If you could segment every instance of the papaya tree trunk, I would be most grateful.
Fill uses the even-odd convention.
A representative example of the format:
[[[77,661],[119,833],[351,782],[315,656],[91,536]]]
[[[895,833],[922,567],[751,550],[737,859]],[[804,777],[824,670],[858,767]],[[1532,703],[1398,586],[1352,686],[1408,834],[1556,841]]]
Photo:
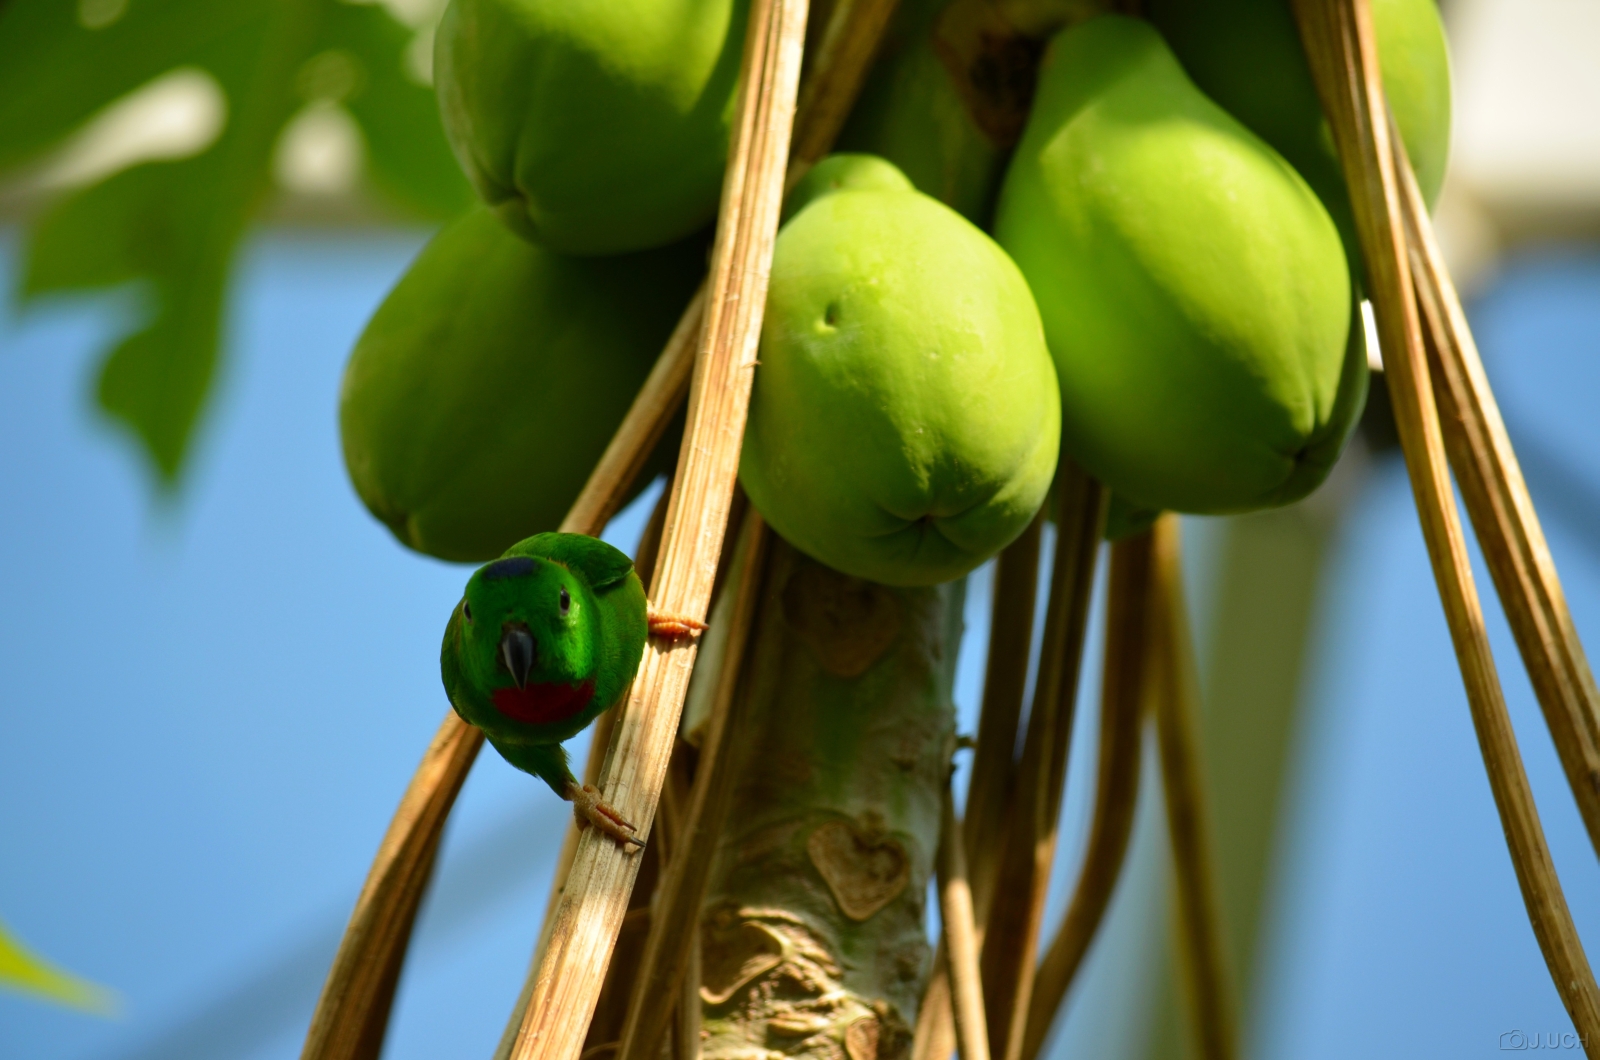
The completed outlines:
[[[746,700],[732,805],[701,911],[701,1054],[704,1060],[750,1060],[778,1055],[836,1060],[891,1060],[906,1054],[930,963],[924,911],[939,833],[942,791],[955,742],[951,687],[962,622],[963,584],[917,589],[889,588],[842,575],[774,540],[738,695]]]

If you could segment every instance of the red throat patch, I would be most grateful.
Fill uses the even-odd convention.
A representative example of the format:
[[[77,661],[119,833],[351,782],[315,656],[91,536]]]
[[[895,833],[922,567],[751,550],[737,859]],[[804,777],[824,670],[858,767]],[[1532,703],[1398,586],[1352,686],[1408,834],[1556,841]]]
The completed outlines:
[[[495,689],[492,694],[493,703],[501,714],[514,721],[530,724],[542,724],[563,721],[579,713],[588,706],[594,694],[594,680],[588,680],[577,684],[559,683],[531,683],[520,689],[515,687]]]

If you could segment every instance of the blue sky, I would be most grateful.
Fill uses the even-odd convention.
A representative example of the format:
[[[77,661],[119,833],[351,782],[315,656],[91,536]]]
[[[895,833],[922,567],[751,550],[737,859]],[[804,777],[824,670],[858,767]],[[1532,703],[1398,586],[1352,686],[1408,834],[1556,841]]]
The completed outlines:
[[[0,325],[0,641],[0,915],[26,943],[122,994],[123,1015],[102,1021],[0,993],[0,1056],[42,1060],[293,1057],[338,933],[400,791],[446,707],[437,674],[438,638],[466,571],[407,553],[361,507],[343,477],[334,399],[350,341],[421,240],[405,234],[344,239],[276,234],[256,239],[244,257],[230,327],[232,355],[191,476],[175,506],[155,505],[131,452],[88,412],[95,352],[115,314],[62,303]],[[1490,1056],[1501,1032],[1569,1030],[1522,916],[1400,467],[1376,469],[1344,536],[1321,622],[1312,718],[1305,728],[1270,970],[1272,1013],[1256,1030],[1262,1056]],[[568,808],[488,754],[468,780],[397,1010],[388,1057],[488,1056],[521,981]],[[1527,442],[1530,475],[1581,631],[1600,630],[1600,522],[1582,487],[1600,492],[1600,258],[1546,254],[1511,268],[1473,313],[1514,436]],[[1498,614],[1494,641],[1537,794],[1580,926],[1600,938],[1600,877]],[[958,702],[969,716],[975,697],[987,583],[973,582]],[[1158,888],[1130,886],[1119,901],[1123,921],[1146,923],[1163,909]],[[643,512],[623,515],[610,536],[631,549]],[[0,233],[0,286],[9,287],[17,243]]]

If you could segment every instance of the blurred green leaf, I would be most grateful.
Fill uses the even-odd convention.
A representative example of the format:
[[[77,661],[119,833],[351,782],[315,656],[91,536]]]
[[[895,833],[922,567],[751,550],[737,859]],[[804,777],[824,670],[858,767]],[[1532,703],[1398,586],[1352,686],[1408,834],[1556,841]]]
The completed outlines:
[[[388,200],[421,217],[447,217],[467,206],[470,193],[445,143],[431,90],[409,79],[403,64],[413,34],[380,7],[329,0],[137,0],[121,6],[101,0],[102,9],[123,14],[96,30],[79,24],[80,5],[62,0],[16,0],[0,9],[0,166],[33,157],[69,135],[101,108],[177,66],[197,67],[214,76],[227,100],[227,122],[211,147],[187,159],[142,163],[56,201],[30,227],[19,295],[23,304],[51,295],[136,283],[145,297],[146,317],[112,347],[98,377],[97,399],[103,411],[134,434],[165,487],[177,484],[216,375],[230,272],[240,239],[271,190],[274,153],[286,124],[307,102],[343,102],[366,138],[370,182]]]
[[[92,289],[137,279],[148,286],[150,320],[114,348],[100,373],[97,393],[101,408],[139,437],[164,484],[175,484],[216,369],[223,300],[230,262],[249,217],[269,188],[272,151],[279,131],[298,103],[293,78],[318,35],[323,0],[233,0],[241,7],[255,7],[255,18],[180,59],[213,73],[229,100],[229,118],[220,138],[206,151],[187,160],[138,165],[71,196],[46,213],[30,231],[22,291],[24,303],[43,294]]]
[[[101,368],[96,396],[102,409],[136,434],[165,482],[175,482],[216,367],[222,303],[232,254],[256,188],[251,180],[228,180],[221,143],[212,152],[175,163],[153,163],[129,169],[75,196],[47,214],[31,231],[22,293],[25,301],[47,293],[97,288],[141,280],[149,304],[144,324],[116,345]]]
[[[248,27],[258,24],[269,4],[264,0],[139,0],[127,3],[123,16],[102,29],[88,29],[79,22],[80,4],[69,0],[10,0],[0,6],[0,168],[13,166],[48,148],[105,105],[172,68],[184,64]]]
[[[0,986],[32,994],[84,1011],[100,1015],[114,1015],[119,1007],[115,994],[107,989],[58,969],[29,951],[18,942],[0,924]]]

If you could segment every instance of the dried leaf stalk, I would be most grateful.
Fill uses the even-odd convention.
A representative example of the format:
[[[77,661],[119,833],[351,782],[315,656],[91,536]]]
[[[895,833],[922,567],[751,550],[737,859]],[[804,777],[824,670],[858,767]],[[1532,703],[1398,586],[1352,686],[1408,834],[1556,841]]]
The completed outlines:
[[[1323,106],[1329,117],[1354,207],[1382,344],[1392,405],[1440,595],[1458,658],[1487,773],[1531,923],[1557,989],[1582,1039],[1600,1051],[1600,995],[1551,861],[1493,663],[1447,467],[1443,438],[1419,318],[1405,229],[1402,191],[1396,172],[1370,10],[1365,0],[1293,0],[1293,8]],[[1499,550],[1500,542],[1487,537],[1484,550]]]
[[[567,825],[558,857],[539,939],[534,951],[529,972],[514,1008],[514,1019],[509,1021],[494,1054],[494,1060],[507,1060],[532,988],[533,978],[542,955],[548,929],[553,922],[553,914],[564,889],[580,833],[575,820]],[[582,778],[584,784],[598,787],[609,752],[620,710],[611,710],[601,714],[594,724]],[[663,490],[643,531],[636,551],[635,568],[642,580],[647,582],[652,578],[671,490]],[[674,408],[666,407],[664,415],[670,416]],[[592,475],[589,486],[595,485]]]
[[[991,1054],[1009,1060],[1020,1056],[1036,967],[1037,946],[1055,847],[1094,568],[1105,523],[1106,491],[1065,456],[1055,482],[1059,508],[1057,545],[1036,690],[1014,796],[1009,807],[1005,845],[993,893],[1007,895],[1007,902],[992,905],[985,930],[982,971]]]
[[[989,1060],[988,1040],[978,959],[978,943],[971,892],[968,883],[962,831],[957,822],[950,784],[947,779],[943,793],[937,872],[945,954],[951,982],[954,1020],[960,1060]]]
[[[746,516],[735,563],[741,573],[728,623],[732,626],[716,679],[709,729],[701,748],[692,796],[673,853],[653,899],[651,927],[635,977],[627,1019],[621,1037],[617,1060],[655,1060],[666,1037],[692,950],[696,948],[700,910],[717,846],[731,807],[735,747],[742,729],[742,718],[733,711],[736,689],[765,569],[766,534],[764,521],[752,509]]]
[[[699,989],[703,976],[699,938],[697,930],[688,941],[688,951],[685,971],[677,986],[677,1008],[673,1016],[672,1060],[700,1060],[702,1017]]]
[[[992,895],[998,836],[1004,832],[1007,796],[1013,772],[1016,742],[1033,638],[1042,532],[1047,513],[1041,511],[1029,528],[1001,554],[996,564],[994,598],[978,734],[962,832],[974,892],[975,908],[981,923]]]
[[[1022,1060],[1035,1060],[1108,907],[1120,874],[1132,829],[1139,788],[1144,708],[1149,699],[1154,649],[1149,542],[1137,539],[1116,543],[1111,549],[1099,732],[1095,807],[1083,861],[1067,912],[1037,970],[1021,1054]]]
[[[1182,591],[1177,516],[1166,512],[1149,532],[1127,543],[1128,549],[1145,553],[1128,559],[1146,566],[1151,590],[1147,597],[1154,643],[1155,711],[1174,870],[1184,979],[1193,1017],[1196,1051],[1201,1060],[1230,1060],[1237,1055],[1236,1026],[1214,862],[1214,838],[1207,805],[1199,733],[1198,686]]]
[[[450,714],[437,732],[398,807],[361,892],[318,1003],[302,1054],[303,1060],[374,1060],[381,1049],[387,1020],[415,918],[435,860],[446,817],[483,742],[482,733]]]
[[[1458,296],[1447,271],[1410,164],[1397,135],[1391,133],[1397,177],[1400,183],[1412,275],[1449,459],[1492,576],[1593,846],[1600,854],[1600,693],[1575,629],[1562,587]]]
[[[981,948],[999,853],[1005,830],[1005,811],[1015,766],[1015,750],[1032,644],[1042,532],[1047,513],[1041,511],[1025,532],[999,555],[996,565],[985,678],[975,753],[962,831],[975,918],[976,941]],[[947,1060],[956,1047],[948,964],[942,943],[918,1017],[912,1053],[913,1060]]]
[[[704,330],[694,372],[686,432],[651,595],[658,609],[699,619],[706,615],[733,493],[781,200],[805,29],[806,5],[802,0],[758,0],[752,7],[737,121],[724,188]],[[638,870],[638,859],[592,829],[582,837],[513,1051],[516,1060],[574,1060],[578,1054]],[[652,642],[647,648],[618,729],[605,789],[606,799],[647,836],[666,769],[695,653],[694,645]]]
[[[628,492],[686,396],[705,319],[707,291],[704,282],[694,294],[623,421],[591,473],[583,489],[559,529],[563,532],[598,535],[622,506]],[[653,555],[646,561],[641,549],[640,562],[654,563]]]

